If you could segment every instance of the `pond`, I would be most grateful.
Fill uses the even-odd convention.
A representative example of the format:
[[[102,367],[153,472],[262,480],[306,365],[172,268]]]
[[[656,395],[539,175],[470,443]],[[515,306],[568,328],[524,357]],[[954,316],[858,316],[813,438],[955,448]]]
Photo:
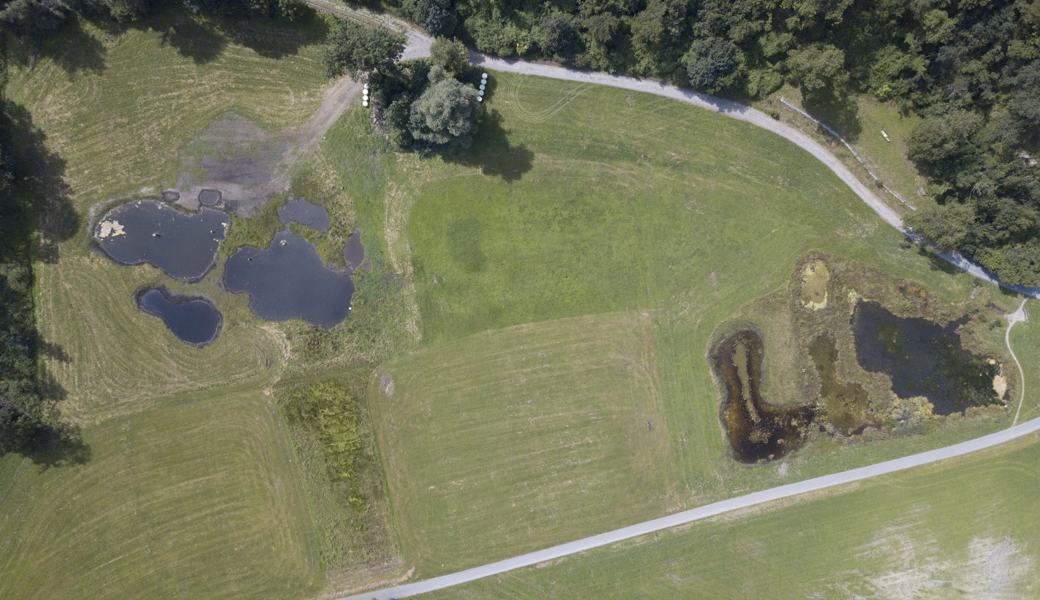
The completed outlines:
[[[186,213],[161,202],[141,200],[121,205],[108,212],[95,227],[94,236],[101,250],[115,261],[125,265],[151,264],[171,277],[189,282],[201,279],[214,264],[219,246],[226,236],[229,223],[229,216],[221,211],[205,208],[196,213]]]
[[[348,237],[344,245],[343,255],[346,263],[352,272],[360,268],[371,271],[371,262],[366,260],[365,249],[362,242],[361,233],[360,229],[355,229]]]
[[[219,334],[222,324],[222,316],[211,301],[202,297],[171,294],[164,286],[155,288],[145,288],[136,293],[136,302],[139,309],[151,315],[159,317],[174,335],[183,342],[199,347],[207,345],[215,340]]]
[[[761,336],[755,331],[745,328],[719,341],[712,353],[712,365],[722,387],[724,395],[721,411],[721,419],[735,457],[744,464],[777,459],[800,446],[815,417],[815,410],[809,405],[777,406],[767,402],[760,396],[764,347]]]
[[[224,285],[232,293],[250,293],[250,306],[254,313],[265,320],[280,321],[297,318],[322,327],[332,327],[347,317],[350,311],[354,286],[349,274],[327,268],[313,245],[304,238],[287,230],[283,230],[277,234],[268,249],[249,247],[241,249],[226,262],[224,273]]]
[[[330,218],[325,208],[307,201],[302,198],[290,199],[286,204],[278,209],[278,215],[280,220],[287,225],[291,222],[295,222],[322,232],[327,232],[330,226]]]
[[[853,322],[857,359],[861,367],[868,371],[883,373],[891,378],[893,391],[901,398],[924,396],[932,403],[934,414],[945,415],[961,412],[970,407],[999,403],[1000,399],[993,388],[993,381],[998,372],[996,364],[963,348],[957,330],[964,320],[956,321],[944,326],[923,318],[899,317],[874,301],[859,301],[855,307]]]

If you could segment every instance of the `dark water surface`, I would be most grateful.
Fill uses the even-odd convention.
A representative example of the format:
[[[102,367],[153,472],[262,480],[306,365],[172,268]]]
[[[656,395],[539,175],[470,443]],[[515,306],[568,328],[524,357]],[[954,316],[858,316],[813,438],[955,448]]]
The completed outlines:
[[[278,209],[278,215],[280,220],[287,225],[292,221],[323,232],[327,232],[330,226],[330,218],[325,208],[302,199],[290,199],[285,205]]]
[[[202,189],[198,195],[198,200],[201,206],[211,207],[219,204],[222,198],[222,192],[215,189]]]
[[[213,342],[219,334],[222,324],[222,316],[211,301],[206,298],[171,294],[163,287],[141,289],[136,296],[137,306],[144,312],[159,317],[176,337],[189,344],[201,347]]]
[[[348,237],[345,243],[343,253],[345,262],[349,267],[351,271],[355,271],[360,268],[366,265],[365,260],[365,250],[362,241],[360,229],[355,229]]]
[[[944,415],[961,412],[970,407],[998,403],[999,399],[993,389],[992,383],[997,371],[997,366],[963,348],[957,329],[962,322],[956,321],[944,326],[923,318],[898,317],[876,302],[859,301],[854,312],[854,335],[858,362],[867,371],[883,373],[891,377],[893,391],[901,398],[924,396],[932,403],[935,414]]]
[[[112,259],[122,264],[133,265],[148,263],[158,268],[171,277],[186,281],[195,281],[202,278],[214,264],[220,243],[225,239],[229,222],[228,214],[220,211],[206,208],[197,213],[186,213],[158,201],[140,200],[119,206],[108,212],[95,228],[95,239],[102,250]]]
[[[760,396],[764,347],[760,335],[752,330],[741,330],[718,342],[712,354],[712,365],[724,391],[721,416],[731,446],[739,462],[752,463],[776,459],[800,446],[815,416],[814,408],[806,405],[780,406],[769,404]]]
[[[304,238],[284,229],[276,235],[268,249],[247,247],[240,250],[226,262],[224,273],[224,286],[233,293],[250,293],[250,308],[262,319],[277,321],[299,318],[323,327],[332,327],[349,315],[354,286],[349,274],[327,268],[313,245]]]

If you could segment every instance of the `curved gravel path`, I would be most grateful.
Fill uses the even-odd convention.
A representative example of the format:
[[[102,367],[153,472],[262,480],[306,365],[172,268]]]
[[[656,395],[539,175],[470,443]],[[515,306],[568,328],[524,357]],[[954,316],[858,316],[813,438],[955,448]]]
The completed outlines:
[[[1007,315],[1008,325],[1005,332],[1005,344],[1010,354],[1018,369],[1020,377],[1020,396],[1018,404],[1012,424],[1013,426],[1018,422],[1024,400],[1026,386],[1025,381],[1024,371],[1022,366],[1010,343],[1010,334],[1013,327],[1017,324],[1028,320],[1028,315],[1024,308],[1028,298],[1023,298],[1017,310],[1013,313]]]
[[[492,563],[429,579],[343,597],[339,600],[387,600],[407,597],[442,589],[571,555],[636,537],[687,524],[729,512],[933,463],[992,448],[1040,431],[1039,417],[991,434],[945,447],[841,472],[784,485],[725,500]],[[801,131],[746,105],[651,80],[571,69],[557,65],[502,59],[471,51],[470,62],[492,70],[608,86],[671,98],[745,122],[775,133],[808,152],[836,175],[885,222],[911,238],[916,236],[905,227],[900,216],[859,179],[825,147]],[[428,57],[432,38],[398,19],[344,6],[331,0],[304,0],[313,8],[339,17],[383,25],[407,33],[408,43],[404,58]],[[1030,297],[1040,298],[1040,289],[1004,284],[978,266],[956,253],[939,253],[939,257],[972,276]],[[1010,344],[1010,332],[1014,325],[1027,319],[1023,300],[1017,311],[1009,314],[1005,342],[1019,370],[1021,380],[1020,397],[1013,423],[1017,423],[1025,395],[1024,372]]]

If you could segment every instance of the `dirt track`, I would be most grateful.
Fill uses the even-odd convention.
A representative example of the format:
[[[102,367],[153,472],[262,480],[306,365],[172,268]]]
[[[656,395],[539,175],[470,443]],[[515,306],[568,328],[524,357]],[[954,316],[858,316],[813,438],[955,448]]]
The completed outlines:
[[[344,77],[330,88],[317,111],[301,126],[287,130],[269,133],[246,120],[233,116],[224,117],[213,123],[192,143],[204,146],[204,151],[190,155],[180,167],[176,190],[180,195],[179,204],[191,210],[198,209],[198,195],[202,189],[216,189],[222,192],[225,206],[243,215],[253,214],[266,201],[288,189],[292,167],[311,152],[342,113],[359,97],[362,84]]]

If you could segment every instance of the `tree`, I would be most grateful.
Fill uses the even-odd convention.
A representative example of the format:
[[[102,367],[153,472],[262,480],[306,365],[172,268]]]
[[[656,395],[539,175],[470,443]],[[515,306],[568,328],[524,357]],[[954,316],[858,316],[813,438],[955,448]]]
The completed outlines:
[[[152,7],[152,0],[103,0],[103,4],[114,19],[120,22],[131,22],[139,20],[147,15]]]
[[[433,64],[438,65],[445,69],[449,73],[454,74],[458,74],[464,71],[469,63],[469,52],[461,41],[438,37],[433,43],[431,47],[431,60]]]
[[[356,79],[360,74],[392,69],[403,53],[406,39],[404,35],[379,27],[367,27],[351,22],[341,22],[330,36],[324,59],[327,73],[331,78],[347,74]]]
[[[956,203],[951,205],[941,206],[927,206],[907,216],[907,224],[930,243],[941,250],[951,250],[959,248],[968,238],[975,224],[975,216],[973,207],[966,204]]]
[[[787,61],[793,79],[807,96],[820,95],[826,93],[836,97],[844,95],[849,75],[844,66],[845,57],[843,51],[829,44],[815,43],[790,52]]]
[[[554,11],[545,15],[541,20],[539,25],[541,33],[539,44],[545,53],[559,59],[568,59],[581,51],[581,41],[576,20],[571,16],[561,12]]]
[[[734,43],[728,40],[720,38],[709,38],[695,40],[684,58],[684,62],[689,82],[694,89],[712,92],[717,92],[731,85],[738,74],[739,58],[740,51]]]
[[[458,22],[458,18],[452,0],[406,0],[402,6],[406,14],[427,31],[436,36],[449,36],[453,34]]]
[[[630,20],[632,46],[635,59],[634,70],[639,74],[649,75],[672,76],[677,69],[685,37],[688,31],[687,19],[688,5],[684,0],[650,0],[645,8]]]
[[[73,7],[66,0],[9,0],[0,3],[0,29],[4,30],[19,36],[38,36],[55,30],[74,13]]]
[[[469,146],[477,130],[477,122],[482,109],[477,99],[477,90],[473,87],[431,71],[430,79],[432,83],[412,105],[409,118],[409,132],[416,141],[433,146],[465,148]]]
[[[942,177],[951,175],[965,167],[965,163],[973,160],[980,149],[975,139],[983,124],[982,117],[975,112],[953,109],[924,119],[913,128],[908,143],[908,157],[931,174]]]

